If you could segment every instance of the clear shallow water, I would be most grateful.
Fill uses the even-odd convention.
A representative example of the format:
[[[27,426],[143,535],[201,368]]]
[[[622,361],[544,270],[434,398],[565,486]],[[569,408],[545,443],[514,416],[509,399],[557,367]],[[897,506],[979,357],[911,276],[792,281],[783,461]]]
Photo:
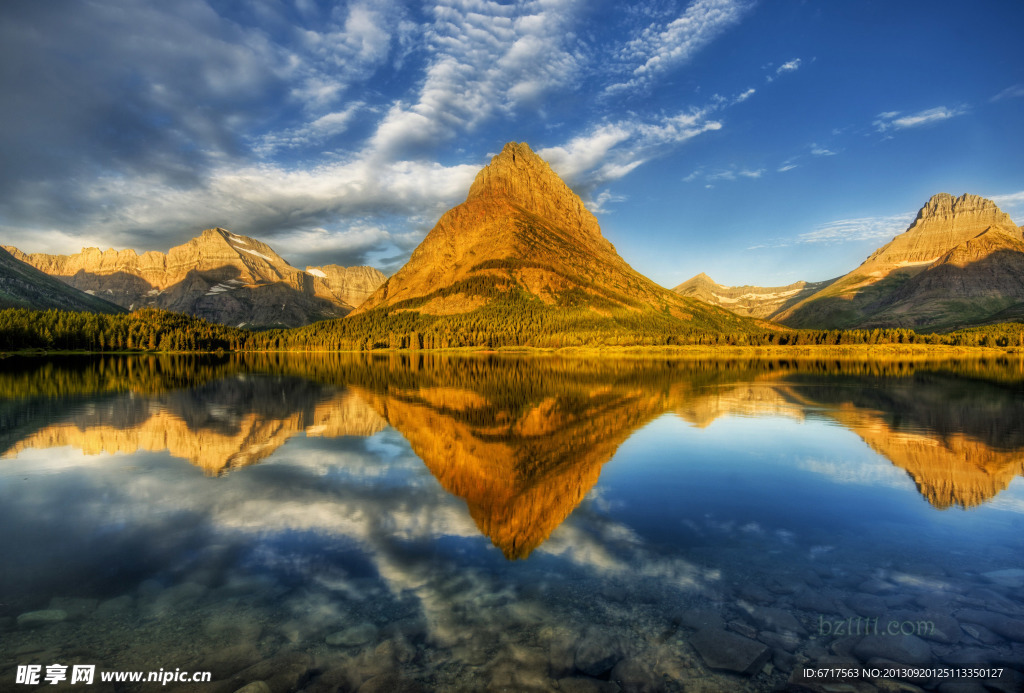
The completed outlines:
[[[169,690],[234,691],[252,681],[267,681],[272,690],[773,690],[791,683],[803,666],[966,665],[1004,668],[996,690],[1018,690],[1024,658],[1024,482],[1024,376],[1019,362],[921,363],[578,361],[549,358],[373,359],[314,357],[252,360],[126,359],[4,360],[0,366],[0,556],[0,688],[13,688],[18,664],[96,664],[99,671],[210,670],[213,683],[169,685]],[[935,690],[949,679],[925,676],[913,684]],[[36,610],[63,611],[40,624]],[[890,622],[909,635],[885,635]]]

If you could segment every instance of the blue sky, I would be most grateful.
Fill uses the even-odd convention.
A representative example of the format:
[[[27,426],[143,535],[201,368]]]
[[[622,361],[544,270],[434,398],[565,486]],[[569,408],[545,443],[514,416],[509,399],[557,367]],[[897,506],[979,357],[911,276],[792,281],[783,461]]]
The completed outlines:
[[[294,264],[372,264],[390,273],[400,266],[444,210],[462,201],[475,174],[508,141],[527,141],[583,197],[622,256],[637,269],[669,288],[703,270],[721,283],[770,285],[840,276],[905,227],[934,192],[986,195],[1024,224],[1024,53],[1020,50],[1024,5],[1016,2],[721,0],[614,2],[604,0],[265,2],[182,0],[170,3],[99,0],[8,0],[0,5],[0,240],[26,251],[72,253],[86,246],[164,250],[216,225],[265,241]]]

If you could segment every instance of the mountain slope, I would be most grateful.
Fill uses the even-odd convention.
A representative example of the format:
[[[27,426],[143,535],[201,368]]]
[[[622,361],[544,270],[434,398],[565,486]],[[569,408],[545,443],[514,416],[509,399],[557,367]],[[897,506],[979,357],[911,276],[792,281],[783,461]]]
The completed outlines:
[[[920,330],[949,329],[987,322],[999,313],[1024,303],[1024,283],[1019,270],[1024,262],[1024,233],[992,201],[969,193],[956,198],[943,192],[932,197],[922,208],[908,230],[874,252],[859,267],[813,295],[777,315],[775,319],[792,327],[841,328],[904,327]]]
[[[55,309],[116,314],[123,311],[122,307],[73,288],[16,258],[0,247],[0,309],[6,308]]]
[[[707,275],[702,273],[673,288],[674,292],[683,296],[694,298],[729,310],[739,315],[756,318],[769,319],[825,287],[834,280],[810,283],[803,281],[780,287],[767,287],[749,286],[731,287],[718,284]]]
[[[629,332],[638,320],[661,330],[678,330],[694,326],[706,329],[742,331],[753,329],[753,324],[723,310],[672,293],[633,270],[602,235],[596,219],[577,196],[526,143],[509,143],[476,177],[465,202],[445,213],[412,255],[410,260],[351,315],[396,315],[408,311],[431,316],[474,315],[478,310],[481,331],[492,332],[509,327],[497,323],[523,314],[550,333],[576,329],[565,321],[576,320],[578,328],[607,332]]]
[[[74,255],[25,254],[13,248],[8,248],[18,258],[80,290],[92,292],[126,308],[155,307],[185,313],[223,324],[243,326],[296,326],[347,314],[352,306],[339,297],[345,288],[330,285],[325,272],[305,272],[293,267],[265,243],[218,228],[205,230],[200,236],[169,250],[167,254],[151,251],[139,255],[133,250],[101,250],[89,247]]]
[[[322,279],[339,301],[357,308],[379,287],[385,282],[387,277],[377,269],[367,266],[346,267],[332,264],[318,267],[307,266],[306,272]]]

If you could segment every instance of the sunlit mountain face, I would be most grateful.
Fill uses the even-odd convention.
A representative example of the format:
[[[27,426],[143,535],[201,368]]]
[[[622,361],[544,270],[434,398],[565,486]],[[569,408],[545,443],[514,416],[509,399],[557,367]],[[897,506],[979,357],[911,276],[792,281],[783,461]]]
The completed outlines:
[[[267,354],[250,356],[4,359],[0,371],[0,551],[13,558],[1,576],[0,680],[13,679],[22,653],[34,648],[57,659],[87,645],[103,669],[146,669],[163,657],[197,670],[207,668],[231,691],[279,670],[284,690],[357,688],[374,678],[439,690],[537,686],[550,690],[609,681],[674,689],[750,690],[786,685],[797,675],[800,659],[825,662],[844,646],[859,664],[912,650],[921,662],[952,664],[980,649],[999,661],[1011,662],[1023,609],[1019,601],[1024,445],[1024,367],[1019,360],[929,361],[602,359],[509,355],[386,355]],[[820,631],[823,621],[875,618],[932,622],[940,634],[849,642]]]

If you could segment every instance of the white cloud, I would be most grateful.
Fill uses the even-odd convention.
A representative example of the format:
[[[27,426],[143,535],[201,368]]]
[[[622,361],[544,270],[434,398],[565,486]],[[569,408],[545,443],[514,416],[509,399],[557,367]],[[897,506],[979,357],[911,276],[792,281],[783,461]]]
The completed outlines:
[[[816,156],[833,156],[838,153],[829,149],[813,144],[811,146],[811,153]]]
[[[773,82],[777,76],[788,72],[792,72],[798,70],[802,62],[800,58],[796,58],[785,63],[779,66],[773,73],[766,76],[766,81],[769,83]],[[764,66],[764,68],[769,68],[771,64]]]
[[[990,101],[993,102],[1000,101],[1006,99],[1024,97],[1024,84],[1015,84],[1003,90],[991,98]]]
[[[777,172],[784,172],[795,169],[799,165],[795,164],[787,163],[777,169]]]
[[[350,104],[342,110],[328,113],[317,118],[303,126],[282,131],[266,133],[259,138],[254,145],[254,151],[263,156],[271,155],[280,149],[294,148],[322,142],[345,132],[355,116],[366,104],[360,101]]]
[[[739,0],[694,0],[680,17],[663,25],[652,24],[626,43],[619,51],[617,58],[624,64],[633,65],[630,79],[610,85],[605,91],[615,91],[645,86],[656,76],[689,61],[694,55],[728,28],[740,21],[752,4]]]
[[[843,219],[821,224],[812,230],[793,237],[768,239],[762,243],[747,247],[747,250],[788,247],[799,244],[836,244],[852,242],[884,240],[888,241],[908,228],[915,217],[915,213],[908,213],[884,216]]]
[[[797,58],[787,62],[782,65],[776,70],[776,74],[781,74],[787,72],[795,71],[800,68],[801,62],[801,58]]]
[[[598,204],[588,196],[595,188],[623,177],[648,160],[664,154],[671,147],[678,146],[701,134],[722,129],[722,123],[708,117],[722,105],[717,102],[711,106],[662,117],[654,121],[626,120],[599,125],[586,134],[577,136],[564,145],[549,147],[538,150],[538,154],[549,162],[553,169],[591,205]]]
[[[535,0],[517,5],[505,5],[490,1],[462,2],[451,0],[433,7],[434,21],[425,34],[426,47],[432,53],[416,103],[395,103],[371,140],[371,148],[385,158],[401,157],[464,134],[498,114],[509,115],[557,88],[571,88],[581,67],[579,56],[574,51],[575,39],[571,29],[576,0]]]
[[[965,114],[968,110],[965,106],[951,107],[941,106],[901,116],[899,111],[892,111],[879,114],[874,124],[879,132],[885,132],[892,129],[903,129],[922,126],[950,119]]]
[[[608,205],[611,203],[623,202],[626,198],[624,196],[612,194],[609,190],[604,190],[599,193],[586,204],[587,209],[595,214],[603,214],[609,211]]]
[[[1024,211],[1024,191],[1020,191],[1015,193],[991,196],[990,199],[996,203],[1003,211],[1012,210],[1020,210]]]
[[[389,215],[399,216],[401,232],[408,232],[407,219],[428,216],[430,226],[443,211],[461,201],[480,167],[468,164],[445,167],[439,164],[404,161],[385,163],[363,158],[309,169],[288,169],[268,164],[244,167],[227,166],[212,173],[204,187],[178,189],[156,178],[130,180],[113,176],[98,180],[90,190],[94,216],[81,220],[85,228],[102,227],[105,238],[130,238],[144,228],[151,247],[138,247],[138,237],[129,248],[164,250],[187,239],[202,229],[217,225],[264,240],[294,264],[324,264],[316,260],[317,246],[331,257],[354,258],[356,249],[405,245],[384,222]],[[9,228],[8,242],[27,252],[39,251],[73,253],[81,249],[81,236],[49,233],[42,237],[36,228]],[[336,227],[331,232],[322,230],[327,223]],[[371,224],[364,217],[382,220]]]
[[[563,145],[541,149],[537,153],[548,162],[555,171],[570,185],[581,182],[586,174],[598,171],[595,177],[603,181],[619,178],[629,172],[624,167],[631,169],[642,162],[629,161],[624,163],[621,156],[610,157],[610,153],[613,149],[634,137],[636,128],[628,123],[603,124],[587,134],[578,136]]]
[[[392,45],[399,42],[401,38],[398,34],[407,23],[404,10],[395,0],[363,0],[334,8],[318,30],[305,29],[297,33],[295,49],[289,56],[292,84],[291,95],[313,113],[320,112],[336,103],[350,87],[368,79],[381,67],[387,63],[392,54]]]
[[[749,88],[734,99],[733,103],[737,104],[745,101],[756,93],[756,89],[752,88]]]
[[[838,243],[868,240],[889,240],[908,228],[914,217],[913,212],[895,215],[878,217],[867,217],[837,220],[819,226],[812,231],[800,234],[794,242],[800,243]]]
[[[765,168],[755,169],[742,169],[732,165],[730,168],[718,170],[712,173],[705,173],[703,168],[697,169],[683,179],[684,182],[692,182],[699,179],[703,179],[707,183],[719,181],[735,181],[740,178],[755,179],[761,178],[765,171]],[[704,186],[708,188],[714,187],[711,185]]]

